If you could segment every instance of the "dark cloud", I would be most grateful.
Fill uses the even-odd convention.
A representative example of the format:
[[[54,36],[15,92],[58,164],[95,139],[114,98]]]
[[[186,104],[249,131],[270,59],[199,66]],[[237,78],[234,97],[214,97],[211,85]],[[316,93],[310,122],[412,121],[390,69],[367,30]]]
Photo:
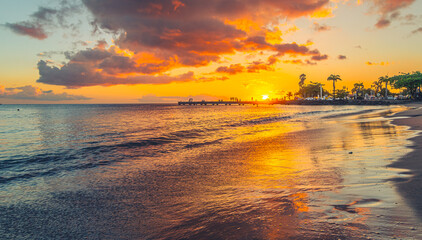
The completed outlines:
[[[284,60],[283,63],[293,64],[304,65],[315,65],[318,63],[314,62],[313,62],[309,60],[304,60],[304,61],[300,59],[295,59],[293,60]]]
[[[279,60],[276,55],[275,55],[268,57],[267,62],[261,61],[254,61],[250,63],[245,67],[243,65],[239,64],[233,64],[227,67],[228,66],[222,66],[216,69],[217,74],[218,73],[226,73],[232,75],[245,72],[252,73],[256,73],[262,71],[274,71],[273,65],[279,61]]]
[[[315,61],[319,61],[326,60],[328,59],[328,55],[314,55],[316,56],[312,56],[311,59]]]
[[[59,51],[45,51],[47,52],[42,52],[37,54],[38,57],[48,58],[52,58],[52,56],[57,55],[62,55],[66,53],[67,52]]]
[[[385,18],[381,18],[375,25],[377,28],[383,28],[388,27],[391,23],[391,21],[390,20]]]
[[[102,61],[98,66],[106,72],[110,74],[123,73],[128,73],[133,72],[136,67],[137,64],[129,57],[123,56],[112,56]]]
[[[415,21],[419,18],[421,17],[419,15],[419,17],[415,15],[413,14],[407,14],[407,15],[403,17],[404,23],[409,25],[410,24],[415,24]]]
[[[401,20],[401,25],[408,25],[419,26],[422,22],[422,15],[418,14],[420,15],[410,14],[405,15],[398,18]]]
[[[138,1],[134,0],[110,0],[106,1],[98,0],[83,0],[86,6],[97,16],[102,17],[116,15],[122,16],[123,14],[130,15],[139,13],[145,16],[162,16],[166,17],[170,16],[174,18],[183,16],[188,19],[191,18],[201,18],[204,16],[227,17],[236,18],[252,15],[262,17],[270,13],[290,17],[296,17],[308,15],[324,8],[329,4],[329,0],[298,0],[294,1],[286,0],[245,0],[241,1],[237,0],[142,0]]]
[[[279,61],[279,60],[276,55],[275,55],[268,57],[267,61],[269,65],[273,65]]]
[[[259,72],[262,70],[269,71],[274,69],[271,66],[259,61],[255,61],[247,66],[248,67],[243,66],[240,64],[233,64],[229,66],[222,66],[217,68],[216,71],[218,73],[224,73],[232,75],[245,72],[254,73]]]
[[[272,71],[274,70],[271,65],[268,64],[260,61],[254,61],[247,67],[247,71],[250,73],[254,73],[262,71]]]
[[[411,32],[413,34],[422,33],[422,27],[419,27],[419,28]]]
[[[14,32],[21,35],[25,35],[41,40],[47,38],[47,35],[43,28],[40,24],[28,22],[22,22],[18,23],[7,23],[3,25],[7,28],[8,28]]]
[[[216,72],[219,73],[226,73],[232,75],[244,72],[245,71],[245,67],[240,64],[233,64],[229,66],[221,66],[216,69]]]
[[[65,56],[68,62],[59,67],[52,66],[43,61],[38,62],[40,77],[37,82],[65,86],[70,88],[99,85],[132,84],[159,84],[184,81],[202,81],[191,73],[179,76],[169,76],[168,72],[174,68],[203,66],[219,61],[221,56],[241,52],[256,52],[269,51],[272,56],[265,62],[257,61],[244,66],[235,64],[218,68],[216,72],[231,74],[242,72],[256,72],[266,70],[273,70],[273,66],[282,56],[307,56],[316,62],[327,57],[315,49],[294,43],[269,44],[265,38],[267,30],[263,29],[249,32],[235,25],[235,20],[248,20],[263,25],[277,17],[290,18],[305,16],[329,7],[329,0],[246,0],[242,1],[236,0],[82,0],[82,2],[92,14],[95,29],[115,34],[114,46],[107,48],[105,42],[98,43],[95,47],[76,52],[66,52]],[[41,8],[31,16],[38,22],[60,21],[59,16],[63,15],[61,9]]]
[[[320,55],[320,53],[317,49],[313,50],[309,49],[308,47],[303,45],[299,45],[295,43],[286,43],[284,44],[278,44],[274,45],[274,49],[277,51],[280,56],[282,56],[286,54],[299,55],[307,55],[316,56]]]
[[[232,0],[185,0],[181,1],[159,0],[126,1],[112,0],[105,1],[95,0],[83,0],[85,4],[95,17],[95,23],[97,27],[118,33],[124,31],[116,42],[121,48],[126,48],[136,52],[143,51],[153,51],[162,58],[177,57],[182,65],[193,66],[202,66],[207,64],[211,61],[217,61],[220,54],[230,54],[240,50],[262,49],[266,47],[265,39],[258,39],[248,38],[248,34],[232,25],[225,24],[227,19],[233,19],[254,17],[250,15],[266,13],[262,18],[274,17],[278,15],[291,17],[306,15],[327,6],[329,0],[299,0],[294,2],[285,0],[248,0],[244,1]],[[255,42],[254,46],[249,46],[248,42]],[[270,10],[273,14],[267,14]]]
[[[376,9],[376,11],[382,14],[386,14],[394,12],[398,10],[409,6],[415,2],[415,0],[370,0],[373,2],[374,6]]]
[[[305,60],[305,64],[308,65],[316,65],[316,62],[313,62],[309,60]]]
[[[300,64],[301,65],[305,63],[300,59],[294,59],[292,60],[284,60],[283,63],[298,64]]]
[[[155,54],[146,52],[140,52],[137,54],[125,54],[125,52],[114,46],[107,49],[100,47],[82,50],[78,52],[66,52],[65,55],[69,62],[60,67],[48,66],[47,62],[41,60],[38,64],[40,77],[37,82],[49,84],[65,86],[71,88],[99,85],[134,84],[160,84],[181,81],[203,81],[190,75],[186,75],[175,77],[171,77],[163,73],[173,68],[180,66],[205,65],[212,61],[219,59],[219,55],[198,55],[195,53],[186,52],[182,54],[184,59],[179,55],[165,59],[160,53]],[[317,61],[326,59],[327,55],[321,55],[318,50],[312,50],[305,46],[294,43],[279,44],[273,45],[266,42],[264,37],[256,36],[238,41],[238,50],[253,51],[269,50],[277,53],[268,58],[267,62],[256,61],[245,67],[239,64],[219,67],[215,72],[220,73],[235,74],[243,72],[250,72],[269,71],[274,70],[271,65],[275,64],[279,58],[287,54],[292,55],[312,56],[312,60]],[[179,49],[174,49],[176,55]]]
[[[339,55],[338,58],[340,60],[345,60],[348,58],[344,55]]]
[[[97,62],[108,58],[114,55],[110,52],[103,49],[96,48],[94,49],[88,49],[80,51],[76,53],[69,52],[65,52],[65,57],[72,62],[88,63]]]
[[[75,48],[79,46],[82,46],[87,47],[89,44],[89,42],[80,40],[73,42],[73,47]]]
[[[399,18],[401,9],[408,7],[413,4],[416,0],[367,0],[372,2],[373,4],[373,11],[380,15],[379,19],[375,25],[378,28],[384,28],[389,26],[393,20],[395,20]]]
[[[13,88],[5,88],[2,86],[0,86],[0,98],[19,99],[35,100],[54,101],[77,100],[87,100],[91,99],[84,96],[78,95],[72,95],[65,93],[57,94],[50,90],[45,91],[35,86],[27,85],[28,86]]]
[[[56,27],[71,29],[75,29],[77,28],[75,23],[69,23],[66,19],[75,13],[81,11],[81,5],[75,1],[66,0],[62,0],[60,3],[60,7],[56,9],[52,8],[41,7],[34,13],[30,16],[30,20],[25,21],[16,23],[8,23],[2,24],[11,30],[16,33],[21,35],[25,35],[41,40],[48,38],[47,28],[58,28]]]
[[[76,63],[71,62],[60,68],[52,66],[48,66],[47,62],[42,60],[38,62],[39,78],[37,82],[54,85],[65,86],[68,88],[76,88],[99,85],[104,86],[109,86],[122,84],[126,84],[130,85],[135,84],[165,84],[175,82],[180,82],[195,81],[193,72],[188,72],[184,74],[174,77],[166,75],[161,75],[157,76],[151,75],[140,75],[124,77],[120,77],[112,75],[102,74],[91,67],[83,63]]]
[[[224,81],[230,79],[226,76],[221,76],[223,77],[199,77],[197,80],[197,82],[204,82],[219,81]]]
[[[331,27],[324,24],[321,25],[317,23],[314,23],[313,26],[314,31],[320,32],[324,31],[328,31],[331,30]]]
[[[32,14],[31,17],[33,17],[35,19],[47,21],[51,21],[53,16],[58,13],[58,10],[44,7],[39,7],[38,11]]]
[[[97,40],[97,43],[96,47],[100,49],[103,49],[108,46],[108,43],[104,40],[99,40],[98,42]]]
[[[83,50],[75,53],[69,52],[65,53],[66,58],[71,61],[68,63],[85,63],[87,68],[88,67],[96,69],[100,69],[104,72],[110,74],[120,74],[129,73],[138,74],[136,73],[151,74],[161,73],[167,71],[172,63],[172,60],[161,60],[158,62],[147,62],[144,57],[129,56],[121,55],[121,53],[117,53],[118,50],[114,47],[108,48],[110,49],[101,48],[103,43],[99,43],[96,48]]]

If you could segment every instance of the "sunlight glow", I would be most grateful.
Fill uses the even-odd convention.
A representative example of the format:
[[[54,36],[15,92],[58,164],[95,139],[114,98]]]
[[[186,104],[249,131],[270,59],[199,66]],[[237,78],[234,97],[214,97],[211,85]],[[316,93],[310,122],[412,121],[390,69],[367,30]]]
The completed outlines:
[[[262,95],[262,100],[266,100],[270,98],[269,97],[268,95]]]

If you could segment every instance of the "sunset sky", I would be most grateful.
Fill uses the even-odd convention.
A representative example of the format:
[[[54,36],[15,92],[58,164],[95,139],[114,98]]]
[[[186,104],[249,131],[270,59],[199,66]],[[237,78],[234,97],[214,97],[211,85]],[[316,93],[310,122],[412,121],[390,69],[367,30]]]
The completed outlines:
[[[237,97],[242,99],[259,98],[266,94],[271,98],[279,98],[298,90],[299,75],[305,73],[308,81],[323,82],[327,90],[332,91],[332,84],[325,79],[331,74],[339,74],[343,80],[337,84],[337,88],[344,86],[350,87],[356,82],[363,82],[368,87],[381,76],[421,70],[422,62],[422,0],[197,0],[16,0],[2,1],[0,11],[0,103],[121,103],[174,102],[192,97],[197,100]]]

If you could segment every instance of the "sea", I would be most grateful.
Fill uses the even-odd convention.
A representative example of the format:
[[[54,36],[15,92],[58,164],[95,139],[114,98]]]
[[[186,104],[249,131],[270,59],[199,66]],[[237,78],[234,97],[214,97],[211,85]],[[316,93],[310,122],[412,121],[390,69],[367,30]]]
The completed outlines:
[[[395,239],[422,239],[421,221],[407,202],[397,191],[396,183],[409,180],[409,170],[392,168],[388,166],[411,151],[409,139],[418,134],[407,127],[391,125],[395,113],[407,109],[400,106],[298,106],[276,105],[245,106],[179,106],[175,104],[110,104],[46,105],[0,105],[0,239]]]

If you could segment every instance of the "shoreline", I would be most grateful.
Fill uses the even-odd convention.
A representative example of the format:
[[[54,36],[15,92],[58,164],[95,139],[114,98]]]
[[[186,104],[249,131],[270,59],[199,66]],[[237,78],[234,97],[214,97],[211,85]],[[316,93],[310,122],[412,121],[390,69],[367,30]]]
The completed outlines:
[[[351,105],[376,106],[378,105],[383,106],[398,105],[415,103],[415,101],[411,100],[351,100],[338,99],[334,100],[297,100],[285,101],[284,103],[280,103],[280,104],[289,105]]]
[[[416,103],[414,104],[420,103],[420,101],[410,100],[353,100],[337,99],[335,100],[262,100],[258,101],[254,100],[248,101],[225,101],[221,100],[217,101],[207,101],[203,100],[199,101],[195,101],[191,100],[187,101],[180,101],[176,104],[184,106],[186,105],[190,106],[203,105],[207,106],[208,105],[212,106],[217,105],[257,105],[255,106],[262,105],[341,105],[339,106],[348,105],[378,106],[379,105],[383,106],[398,105],[409,104]]]
[[[412,145],[407,147],[413,150],[396,161],[387,166],[390,167],[410,170],[404,173],[411,175],[408,179],[402,180],[399,179],[395,181],[398,192],[402,195],[405,200],[414,210],[419,219],[422,219],[422,202],[419,200],[422,199],[422,163],[421,159],[422,153],[422,132],[420,132],[414,137],[409,139],[412,143]],[[422,104],[414,103],[410,104],[406,104],[412,109],[397,113],[392,116],[396,118],[390,122],[395,125],[406,126],[410,127],[410,130],[422,131]]]
[[[211,105],[209,106],[217,105],[215,106],[222,105],[316,105],[339,106],[379,106],[402,105],[415,105],[422,104],[422,101],[418,100],[348,100],[339,99],[335,100],[285,100],[269,101],[267,100],[253,101],[196,101],[191,102],[187,101],[171,102],[165,102],[161,103],[159,102],[143,103],[139,102],[135,103],[49,103],[38,103],[34,104],[22,103],[4,103],[0,105],[4,106],[29,105],[173,105]]]

